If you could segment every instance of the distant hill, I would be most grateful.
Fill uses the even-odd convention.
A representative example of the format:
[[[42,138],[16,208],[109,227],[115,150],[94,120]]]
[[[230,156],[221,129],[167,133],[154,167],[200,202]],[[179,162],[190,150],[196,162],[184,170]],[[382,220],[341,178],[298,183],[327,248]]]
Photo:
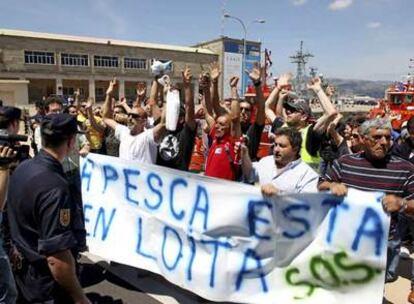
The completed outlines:
[[[331,78],[327,81],[337,87],[338,94],[343,95],[366,95],[377,98],[383,97],[386,89],[392,82],[390,81],[374,81],[347,79]]]

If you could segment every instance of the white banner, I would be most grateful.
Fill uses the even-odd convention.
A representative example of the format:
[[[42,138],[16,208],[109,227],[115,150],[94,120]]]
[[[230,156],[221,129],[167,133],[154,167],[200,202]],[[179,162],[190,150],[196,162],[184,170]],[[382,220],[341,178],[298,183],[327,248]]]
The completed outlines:
[[[173,283],[211,300],[250,303],[315,303],[320,304],[339,303],[382,303],[389,221],[381,206],[382,194],[350,190],[346,199],[342,201],[328,194],[287,195],[264,199],[257,187],[197,175],[90,153],[81,163],[82,190],[89,249],[93,253],[107,259],[160,274]]]

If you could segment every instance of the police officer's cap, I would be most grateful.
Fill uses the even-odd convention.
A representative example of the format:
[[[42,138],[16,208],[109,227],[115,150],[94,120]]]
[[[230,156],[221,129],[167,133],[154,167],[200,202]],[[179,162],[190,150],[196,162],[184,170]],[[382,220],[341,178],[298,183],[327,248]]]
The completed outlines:
[[[62,136],[73,135],[77,133],[78,131],[76,117],[65,113],[61,113],[59,114],[50,114],[44,117],[41,123],[41,133],[45,135],[52,136]]]
[[[4,107],[0,107],[0,118],[8,120],[18,120],[21,118],[21,114],[22,112],[19,108],[10,106],[2,106]]]

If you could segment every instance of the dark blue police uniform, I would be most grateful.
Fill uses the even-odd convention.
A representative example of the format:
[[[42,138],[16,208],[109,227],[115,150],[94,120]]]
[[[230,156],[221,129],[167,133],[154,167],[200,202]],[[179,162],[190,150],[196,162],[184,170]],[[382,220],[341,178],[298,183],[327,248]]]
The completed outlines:
[[[71,303],[71,298],[58,284],[54,279],[48,267],[46,257],[58,252],[70,249],[76,259],[78,245],[84,242],[79,236],[79,230],[85,229],[78,225],[81,221],[69,185],[64,175],[61,163],[45,150],[41,150],[33,159],[23,162],[15,171],[10,179],[7,203],[10,228],[13,241],[23,257],[22,268],[15,273],[16,281],[23,303],[44,303],[52,300],[56,303]],[[65,127],[65,120],[61,124]],[[52,128],[57,127],[52,124]]]

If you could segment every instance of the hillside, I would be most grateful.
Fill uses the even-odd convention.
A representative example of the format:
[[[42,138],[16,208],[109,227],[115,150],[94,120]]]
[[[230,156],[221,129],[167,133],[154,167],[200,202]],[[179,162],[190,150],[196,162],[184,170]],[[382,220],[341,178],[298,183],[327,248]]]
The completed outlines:
[[[384,92],[391,82],[389,81],[372,81],[362,80],[344,79],[332,78],[327,81],[337,87],[338,93],[341,95],[367,95],[372,97],[379,98],[384,96]]]

